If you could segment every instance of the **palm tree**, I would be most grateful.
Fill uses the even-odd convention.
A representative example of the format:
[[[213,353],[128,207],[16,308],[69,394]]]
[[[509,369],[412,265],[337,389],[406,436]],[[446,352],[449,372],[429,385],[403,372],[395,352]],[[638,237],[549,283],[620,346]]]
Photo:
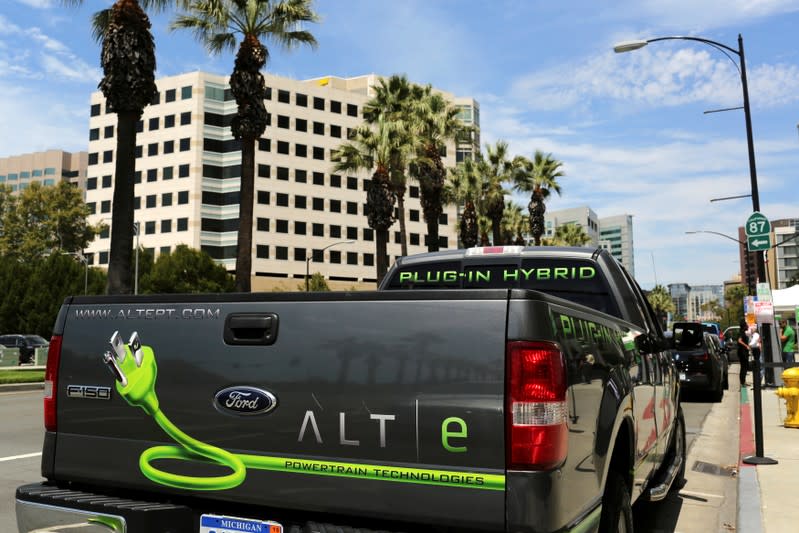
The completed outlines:
[[[318,17],[311,7],[312,0],[184,0],[187,13],[178,15],[172,24],[172,29],[188,29],[213,54],[236,50],[238,36],[240,39],[230,80],[230,87],[238,108],[231,125],[232,136],[241,141],[242,154],[239,221],[236,267],[236,291],[249,292],[251,287],[252,239],[255,162],[255,142],[266,131],[267,113],[264,103],[266,91],[261,71],[269,57],[269,50],[261,41],[268,40],[286,49],[302,44],[315,47],[317,43],[312,33],[301,29],[303,23],[316,22]]]
[[[407,181],[405,171],[407,155],[416,141],[411,132],[411,123],[412,117],[411,110],[413,95],[416,90],[414,85],[410,83],[405,75],[395,75],[388,78],[381,78],[373,88],[375,92],[375,96],[363,105],[363,111],[364,120],[368,124],[375,124],[382,119],[390,120],[396,128],[403,129],[406,133],[403,137],[408,145],[403,146],[397,145],[395,152],[391,156],[390,186],[397,202],[397,216],[400,226],[400,233],[401,255],[407,256],[407,236],[404,198],[407,188]]]
[[[502,222],[502,226],[503,242],[507,244],[524,245],[525,241],[523,234],[527,225],[525,222],[522,208],[518,205],[511,201],[506,201]]]
[[[552,245],[557,246],[583,246],[592,240],[583,227],[575,223],[567,223],[557,227],[552,241]]]
[[[647,295],[647,299],[655,312],[661,321],[661,324],[665,326],[667,313],[675,311],[675,305],[667,289],[660,285],[656,285]]]
[[[145,107],[150,103],[157,91],[155,80],[156,61],[154,40],[150,30],[151,25],[148,17],[141,7],[161,10],[172,2],[165,0],[118,0],[109,8],[93,14],[93,38],[102,44],[101,61],[104,76],[98,86],[105,97],[108,111],[117,113],[117,129],[110,254],[106,292],[110,294],[128,294],[132,292],[131,260],[133,245],[134,219],[134,190],[136,127]],[[82,4],[84,0],[62,0],[66,5],[77,6]]]
[[[464,209],[458,222],[460,244],[465,248],[470,248],[476,246],[478,239],[478,216],[476,205],[480,195],[480,181],[478,165],[475,161],[468,159],[449,170],[449,175],[444,188],[443,200],[458,205],[463,205]]]
[[[413,96],[413,126],[419,138],[420,143],[418,155],[410,164],[410,173],[420,183],[420,200],[428,236],[427,247],[429,252],[439,251],[439,220],[443,210],[443,195],[447,174],[441,155],[448,140],[456,138],[464,130],[464,126],[457,117],[458,109],[449,103],[442,95],[432,92],[431,85],[422,87],[415,86]]]
[[[493,242],[494,246],[502,244],[501,224],[505,206],[505,195],[507,191],[503,188],[503,184],[513,180],[514,169],[511,161],[508,156],[508,143],[500,140],[492,146],[486,144],[486,157],[480,161],[480,168],[482,172],[482,199],[484,207],[483,213],[491,222]]]
[[[513,164],[515,171],[515,186],[517,190],[531,193],[531,199],[528,205],[530,216],[530,229],[536,246],[541,244],[541,237],[544,232],[544,215],[546,211],[545,202],[553,190],[560,195],[561,189],[558,179],[565,175],[561,168],[563,163],[553,158],[551,154],[545,154],[539,150],[536,150],[532,161],[522,156],[517,156],[514,160]]]
[[[388,231],[394,221],[394,208],[396,197],[392,184],[392,173],[399,172],[391,167],[398,154],[402,154],[403,145],[407,148],[407,131],[400,125],[391,121],[385,116],[378,116],[372,125],[364,124],[356,130],[351,141],[342,144],[335,152],[333,158],[335,171],[353,171],[366,170],[374,172],[367,188],[366,214],[369,227],[375,230],[376,264],[377,282],[380,283],[388,270],[388,257],[387,253]]]

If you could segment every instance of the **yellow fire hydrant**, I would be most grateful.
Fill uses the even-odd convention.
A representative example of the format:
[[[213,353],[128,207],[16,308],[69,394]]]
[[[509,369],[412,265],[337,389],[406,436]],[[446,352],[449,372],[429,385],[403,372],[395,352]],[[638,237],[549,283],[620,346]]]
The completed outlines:
[[[776,393],[778,397],[785,399],[786,403],[787,415],[784,422],[784,427],[799,428],[799,367],[792,367],[784,371],[781,375],[786,387],[781,387],[777,389]]]

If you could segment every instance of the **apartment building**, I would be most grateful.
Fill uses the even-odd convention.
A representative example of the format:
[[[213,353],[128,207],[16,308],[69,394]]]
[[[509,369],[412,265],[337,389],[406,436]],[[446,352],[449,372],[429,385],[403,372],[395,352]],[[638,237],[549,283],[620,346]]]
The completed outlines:
[[[77,152],[73,153],[54,149],[45,151],[4,157],[0,158],[0,184],[8,185],[13,192],[23,191],[33,183],[39,183],[43,185],[54,185],[61,180],[66,180],[78,187],[86,187],[88,152]]]
[[[545,212],[545,232],[543,236],[547,238],[553,238],[557,227],[568,224],[575,224],[583,228],[587,234],[592,239],[585,246],[597,246],[599,234],[599,218],[595,212],[588,206],[581,206],[579,207],[550,211]]]
[[[266,105],[269,116],[268,127],[257,145],[253,239],[253,290],[296,289],[307,271],[322,273],[335,288],[375,287],[374,235],[365,218],[365,187],[370,173],[335,173],[331,159],[332,153],[361,122],[362,105],[371,98],[379,77],[371,75],[349,78],[327,77],[302,81],[265,74],[267,88]],[[230,124],[237,110],[226,76],[195,72],[157,79],[158,93],[138,124],[136,158],[135,215],[141,246],[165,254],[181,243],[203,250],[231,271],[235,268],[241,168],[240,143],[231,136]],[[87,202],[93,213],[90,221],[110,224],[114,163],[116,115],[108,113],[101,92],[92,94],[88,159]],[[406,206],[409,255],[426,251],[426,227],[420,205],[418,184],[409,179]],[[440,220],[440,247],[457,247],[455,206],[447,206]],[[109,257],[109,231],[105,232],[87,249],[93,265],[107,265]],[[474,124],[479,126],[479,108],[475,100],[444,93]],[[456,157],[471,157],[474,146],[454,146],[447,146],[445,166],[454,166]],[[388,253],[393,259],[400,255],[399,223],[393,225]]]
[[[772,289],[783,289],[788,288],[791,280],[799,275],[799,219],[781,219],[772,221],[773,241],[774,248],[768,252],[768,268]]]

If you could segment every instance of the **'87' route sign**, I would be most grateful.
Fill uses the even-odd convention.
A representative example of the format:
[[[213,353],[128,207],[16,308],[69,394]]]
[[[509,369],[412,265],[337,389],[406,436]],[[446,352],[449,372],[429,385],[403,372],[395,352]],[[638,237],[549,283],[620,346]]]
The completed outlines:
[[[761,213],[756,211],[749,216],[744,227],[747,238],[747,243],[748,251],[752,252],[768,250],[771,246],[771,240],[770,235],[771,229],[771,225],[768,219]]]

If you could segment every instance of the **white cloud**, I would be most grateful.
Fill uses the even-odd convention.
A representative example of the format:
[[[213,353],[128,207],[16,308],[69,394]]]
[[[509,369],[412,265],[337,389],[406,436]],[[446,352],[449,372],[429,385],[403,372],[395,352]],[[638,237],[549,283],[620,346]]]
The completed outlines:
[[[15,0],[19,3],[38,9],[48,9],[54,7],[55,3],[55,0]]]
[[[728,27],[743,24],[750,24],[754,21],[776,15],[792,13],[799,11],[799,4],[794,0],[726,0],[722,2],[715,0],[636,0],[619,7],[618,12],[625,18],[637,19],[642,18],[652,24],[667,28],[680,28],[695,31],[713,28]]]

